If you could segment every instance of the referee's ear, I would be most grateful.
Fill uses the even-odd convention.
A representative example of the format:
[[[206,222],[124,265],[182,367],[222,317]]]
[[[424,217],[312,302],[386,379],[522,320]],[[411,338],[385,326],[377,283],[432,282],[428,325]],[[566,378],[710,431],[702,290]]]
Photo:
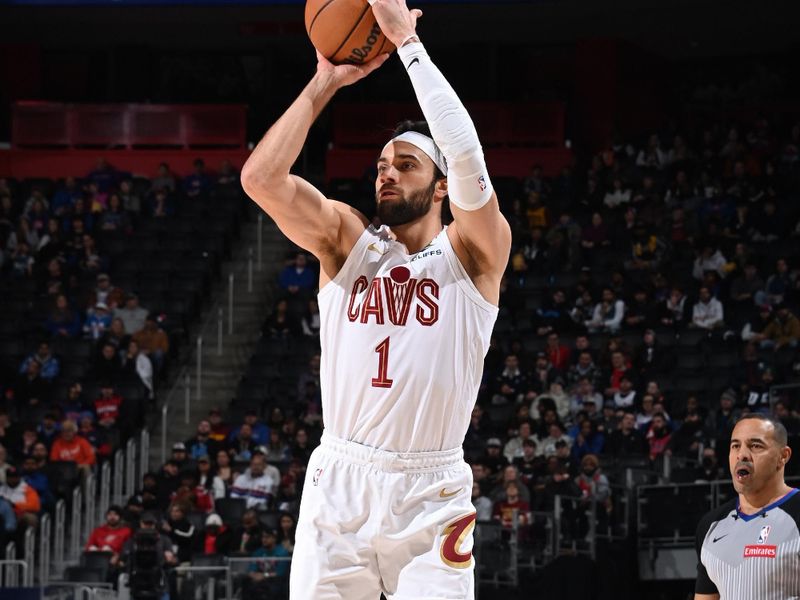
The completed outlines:
[[[780,469],[785,468],[786,464],[790,460],[792,453],[792,449],[788,445],[781,448],[780,463]]]

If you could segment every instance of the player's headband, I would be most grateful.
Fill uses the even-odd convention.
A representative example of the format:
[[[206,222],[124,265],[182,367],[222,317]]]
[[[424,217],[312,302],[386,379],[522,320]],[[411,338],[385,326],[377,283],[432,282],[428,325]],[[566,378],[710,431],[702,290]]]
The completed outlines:
[[[445,176],[447,175],[447,164],[441,152],[432,138],[420,133],[412,131],[407,131],[389,140],[386,146],[394,142],[400,141],[410,143],[425,153],[434,163]]]

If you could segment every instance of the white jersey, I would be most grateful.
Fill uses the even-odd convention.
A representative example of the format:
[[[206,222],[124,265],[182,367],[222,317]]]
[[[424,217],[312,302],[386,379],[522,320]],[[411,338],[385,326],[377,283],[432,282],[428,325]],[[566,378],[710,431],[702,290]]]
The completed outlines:
[[[449,450],[462,446],[479,388],[485,358],[498,309],[482,297],[458,259],[444,229],[427,247],[410,256],[403,245],[391,239],[387,229],[369,226],[359,238],[338,275],[319,292],[321,356],[321,384],[323,419],[326,432],[338,438],[393,452],[419,452]]]

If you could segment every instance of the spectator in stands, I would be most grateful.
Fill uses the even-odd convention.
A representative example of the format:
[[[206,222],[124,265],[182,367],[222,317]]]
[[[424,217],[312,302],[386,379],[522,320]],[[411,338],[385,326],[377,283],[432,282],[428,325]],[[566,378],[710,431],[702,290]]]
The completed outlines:
[[[581,470],[579,474],[575,479],[575,483],[581,491],[581,496],[585,502],[594,501],[603,506],[610,498],[611,491],[608,479],[600,470],[600,461],[596,454],[592,453],[584,455],[580,462]]]
[[[494,437],[487,440],[485,454],[481,457],[480,462],[487,470],[486,477],[491,479],[499,476],[501,471],[507,466],[507,460],[502,454],[502,441],[498,438]]]
[[[656,413],[655,404],[655,398],[651,393],[646,393],[642,396],[641,405],[636,415],[636,428],[645,433],[649,428],[653,417]]]
[[[93,184],[101,191],[106,192],[114,188],[118,178],[118,173],[110,163],[102,157],[97,160],[95,168],[88,174],[86,178],[90,185]]]
[[[300,461],[303,465],[307,465],[314,448],[312,444],[307,430],[301,427],[297,429],[295,436],[291,445],[291,459]]]
[[[721,278],[725,278],[727,274],[727,260],[717,246],[709,240],[699,246],[700,248],[693,266],[692,274],[695,279],[702,280],[706,272],[711,271],[716,273]]]
[[[730,299],[733,303],[742,306],[748,306],[754,304],[757,293],[764,289],[764,281],[759,277],[756,265],[752,263],[746,263],[743,274],[732,282],[729,293]]]
[[[28,361],[26,372],[17,375],[13,396],[18,417],[22,420],[37,420],[41,417],[40,413],[44,404],[49,403],[52,388],[52,384],[41,376],[41,363],[37,360]]]
[[[205,525],[200,552],[204,555],[226,554],[230,535],[230,530],[223,522],[220,516],[216,512],[206,516]]]
[[[266,448],[266,458],[270,463],[277,464],[285,464],[291,459],[291,450],[282,433],[283,432],[273,429],[270,432],[269,442]]]
[[[42,469],[48,464],[49,456],[49,451],[47,445],[43,442],[40,441],[33,445],[32,453],[32,457],[36,460],[36,469]]]
[[[641,379],[648,379],[656,374],[668,371],[671,367],[674,361],[674,354],[663,348],[657,338],[653,329],[646,329],[642,337],[642,345],[637,349],[636,356],[633,363]]]
[[[107,509],[105,516],[106,520],[104,524],[93,529],[84,549],[89,552],[112,552],[112,562],[118,561],[124,545],[133,533],[130,527],[122,521],[123,511],[122,507],[114,504]]]
[[[240,525],[233,531],[228,545],[225,554],[236,553],[243,553],[250,554],[259,546],[260,542],[262,528],[259,523],[258,514],[255,509],[248,509],[243,513]]]
[[[761,334],[755,334],[752,339],[755,341],[759,341],[762,348],[771,349],[777,351],[796,348],[800,339],[800,321],[795,315],[791,313],[788,307],[784,302],[776,306],[775,315],[766,327]]]
[[[61,430],[60,424],[58,421],[58,414],[54,411],[47,411],[44,415],[36,430],[38,438],[46,445],[48,449],[51,449],[53,444],[60,434]],[[35,444],[33,450],[35,453],[36,448]]]
[[[631,197],[631,191],[625,184],[621,178],[615,177],[612,182],[611,188],[606,193],[603,202],[608,209],[615,209],[619,207],[630,203]]]
[[[120,234],[130,234],[132,230],[132,226],[130,218],[123,205],[122,199],[118,193],[113,192],[109,195],[108,202],[108,208],[101,215],[98,222],[100,230],[106,232],[114,232]]]
[[[109,379],[101,383],[100,388],[100,396],[94,400],[94,408],[97,419],[98,427],[109,429],[116,428],[120,420],[124,400],[120,393],[116,391],[115,387]]]
[[[214,498],[212,493],[205,487],[198,484],[197,470],[191,469],[185,469],[180,475],[180,482],[179,486],[171,497],[170,502],[171,507],[177,504],[181,506],[185,514],[198,512],[207,514],[212,512],[214,508]]]
[[[63,293],[59,293],[55,298],[54,307],[50,312],[48,317],[44,325],[47,330],[53,337],[68,338],[74,338],[78,336],[81,330],[81,322],[78,313],[70,307],[67,297]]]
[[[268,560],[272,559],[289,559],[289,554],[285,548],[277,542],[278,538],[277,531],[272,529],[264,529],[261,534],[261,545],[250,556],[260,559],[248,566],[248,578],[243,581],[243,594],[248,597],[252,595],[257,598],[267,598],[281,600],[288,598],[288,578],[289,560]]]
[[[595,306],[592,319],[584,323],[590,333],[597,333],[601,332],[614,333],[621,327],[625,312],[625,305],[623,301],[617,298],[614,290],[610,287],[605,287],[602,291],[602,301]]]
[[[547,336],[547,344],[545,352],[547,353],[549,361],[555,369],[561,372],[565,372],[570,364],[570,351],[569,347],[561,343],[557,332],[550,332]]]
[[[123,290],[113,285],[108,274],[102,273],[96,276],[96,288],[89,294],[87,308],[90,309],[98,303],[103,303],[107,310],[112,310],[123,304],[125,296]]]
[[[197,460],[201,457],[205,457],[216,456],[217,452],[221,449],[222,445],[210,437],[211,431],[211,424],[207,419],[203,419],[198,423],[195,436],[185,441],[184,444],[189,457],[193,460]]]
[[[592,455],[601,454],[603,451],[605,439],[603,432],[597,430],[596,426],[590,419],[586,418],[578,424],[578,432],[572,445],[571,450],[572,461],[575,463],[581,462],[587,455]]]
[[[169,538],[172,543],[172,547],[179,564],[189,564],[191,561],[191,556],[195,546],[195,539],[196,532],[194,527],[187,517],[187,510],[181,502],[175,502],[170,505],[167,519],[160,523],[160,530]]]
[[[264,324],[262,331],[263,335],[272,339],[285,339],[294,337],[300,329],[294,316],[290,313],[288,301],[284,299],[277,301],[272,312]]]
[[[649,428],[645,436],[649,446],[649,455],[651,460],[654,460],[666,452],[671,453],[668,447],[671,437],[671,432],[668,425],[666,417],[663,413],[656,413],[653,417]]]
[[[629,330],[642,330],[654,327],[657,325],[656,306],[651,302],[646,289],[642,287],[638,287],[634,292],[633,298],[626,305],[624,323],[625,328]]]
[[[211,181],[205,171],[205,165],[203,159],[197,158],[193,163],[193,173],[189,175],[184,179],[183,184],[184,192],[187,198],[192,199],[196,199],[204,197],[211,188]]]
[[[144,327],[133,334],[132,339],[137,342],[139,348],[151,361],[157,373],[161,371],[164,365],[167,354],[169,350],[169,340],[165,331],[159,327],[156,316],[151,314],[146,317]]]
[[[175,208],[171,199],[166,190],[162,189],[156,189],[150,199],[150,215],[156,219],[164,219],[173,216],[175,212]]]
[[[494,519],[498,521],[506,528],[511,528],[516,520],[518,525],[523,526],[530,523],[530,504],[521,499],[519,484],[512,481],[507,484],[505,488],[503,498],[494,503],[493,515]]]
[[[300,252],[296,254],[293,264],[285,267],[281,272],[279,278],[279,285],[283,291],[291,297],[298,297],[310,293],[317,286],[317,277],[313,270],[308,266],[308,260],[305,253]]]
[[[33,277],[35,259],[31,253],[29,245],[27,241],[22,240],[17,243],[16,248],[12,251],[10,256],[11,272],[12,279],[29,279]]]
[[[228,159],[226,159],[221,162],[219,171],[216,178],[216,185],[222,187],[236,187],[239,183],[239,174]]]
[[[658,270],[665,258],[667,253],[667,246],[657,233],[648,230],[647,225],[641,221],[637,221],[634,226],[631,241],[631,256],[624,264],[626,270],[634,272],[639,272],[654,271]]]
[[[570,314],[570,307],[568,303],[566,294],[563,289],[554,289],[550,297],[545,300],[542,307],[536,311],[535,326],[537,335],[544,336],[553,331],[564,333],[574,330],[575,325]]]
[[[489,498],[482,494],[480,486],[477,482],[473,482],[471,498],[472,503],[476,510],[476,520],[479,522],[484,522],[492,520],[493,510],[493,503]]]
[[[244,423],[250,427],[251,434],[250,438],[255,446],[267,445],[270,441],[270,430],[268,426],[259,421],[258,411],[254,409],[246,409],[244,417]],[[229,437],[230,442],[234,444],[239,435],[241,425],[230,432]]]
[[[673,286],[668,297],[659,308],[659,320],[662,325],[678,330],[685,326],[688,321],[686,307],[687,298],[682,289],[678,286]]]
[[[505,358],[503,371],[497,376],[494,387],[494,394],[492,398],[492,404],[515,404],[523,399],[528,389],[528,383],[526,375],[520,370],[518,356],[511,354]]]
[[[787,260],[784,258],[779,258],[776,262],[776,271],[767,280],[763,295],[756,296],[756,302],[759,303],[767,302],[774,306],[778,305],[784,302],[787,295],[794,287]]]
[[[0,497],[0,543],[5,547],[7,539],[17,531],[17,521],[13,506],[7,499]],[[4,485],[4,481],[0,486]]]
[[[263,455],[258,454],[252,457],[249,470],[236,478],[230,490],[230,498],[244,498],[248,508],[255,508],[268,509],[271,503],[280,482],[275,480],[265,472],[267,463]]]
[[[152,188],[156,190],[166,190],[170,192],[175,192],[177,185],[177,179],[171,171],[169,165],[165,162],[159,163],[157,174],[151,181]]]
[[[38,361],[40,365],[40,375],[43,380],[51,381],[58,377],[60,369],[60,360],[52,354],[50,344],[47,340],[42,340],[39,344],[37,351],[27,356],[20,366],[19,373],[24,375],[28,370],[28,364],[32,361]]]
[[[517,434],[508,441],[503,449],[503,453],[509,463],[511,463],[517,458],[523,456],[523,444],[525,440],[533,439],[530,422],[524,421],[519,424],[519,428]]]
[[[196,458],[198,471],[198,485],[204,488],[215,500],[226,497],[227,490],[225,484],[221,478],[217,475],[216,470],[212,468],[210,457],[206,455],[202,455]]]
[[[173,545],[171,540],[165,535],[158,530],[158,517],[153,513],[149,511],[141,514],[138,530],[125,542],[119,561],[111,564],[120,568],[126,568],[132,563],[136,542],[142,536],[150,534],[154,536],[156,541],[155,548],[159,568],[163,569],[167,566],[174,566],[178,564],[178,560],[173,550]],[[163,594],[165,590],[156,590],[159,595]]]
[[[563,441],[570,449],[573,441],[565,432],[564,426],[557,421],[550,424],[548,428],[548,435],[542,438],[537,441],[537,449],[538,455],[547,458],[556,454],[556,444]]]
[[[672,432],[668,448],[673,456],[696,459],[701,448],[704,444],[703,425],[703,421],[699,412],[696,408],[690,408],[679,426]]]
[[[208,420],[211,425],[211,431],[209,437],[216,442],[221,444],[225,443],[230,432],[230,428],[228,424],[223,421],[221,410],[217,407],[212,407],[208,413]]]
[[[239,473],[233,468],[230,454],[225,450],[218,450],[215,456],[215,467],[217,475],[222,480],[226,487],[226,490],[229,490]]]
[[[97,302],[94,306],[93,310],[87,313],[87,317],[83,327],[84,337],[94,340],[99,340],[110,327],[112,320],[112,315],[109,307],[103,302]]]
[[[278,541],[287,551],[291,555],[293,552],[295,544],[296,530],[297,525],[295,517],[291,513],[285,512],[280,515],[278,531]]]
[[[141,199],[133,190],[131,180],[126,178],[120,182],[119,197],[122,203],[123,209],[131,215],[138,216],[142,210],[142,203]]]
[[[154,396],[153,367],[148,356],[141,352],[136,341],[132,339],[128,343],[126,350],[121,353],[121,373],[126,376],[130,380],[134,380],[138,379],[147,391],[147,397],[153,400]]]
[[[599,382],[601,377],[601,373],[594,361],[591,351],[587,349],[580,349],[577,353],[577,359],[573,365],[571,365],[567,371],[567,383],[570,390],[574,391],[582,379],[585,379],[595,387]]]
[[[61,429],[59,437],[54,441],[50,453],[50,460],[54,462],[59,461],[68,461],[75,462],[82,471],[87,474],[92,469],[96,462],[96,458],[95,451],[87,440],[77,435],[77,426],[74,421],[65,420],[61,425]]]
[[[703,285],[699,291],[699,295],[698,302],[694,304],[693,309],[691,326],[695,328],[710,331],[723,327],[724,323],[724,311],[722,303],[717,299],[713,297],[709,288]]]
[[[614,405],[617,409],[630,409],[638,404],[637,397],[637,392],[634,386],[632,378],[627,370],[621,377],[619,381],[619,389],[613,394],[612,398]]]
[[[593,264],[595,257],[599,256],[601,252],[611,245],[608,228],[604,221],[603,216],[598,212],[594,212],[591,217],[591,224],[583,228],[581,238],[581,247],[583,252],[584,264]]]
[[[236,437],[231,439],[228,445],[228,451],[234,461],[249,461],[251,458],[256,447],[252,439],[252,430],[250,426],[246,424],[242,424]]]
[[[306,310],[302,318],[301,323],[303,334],[310,337],[318,337],[320,328],[320,316],[318,304],[316,299],[309,299]]]
[[[607,437],[606,443],[604,449],[607,454],[617,457],[624,456],[646,456],[650,450],[647,442],[641,432],[636,429],[636,419],[633,412],[626,412],[619,423],[619,427]]]
[[[143,329],[149,311],[140,305],[138,296],[134,293],[129,293],[125,298],[124,305],[119,306],[114,309],[113,314],[114,318],[120,318],[124,326],[124,330],[128,332],[135,333]]]
[[[39,440],[36,424],[28,423],[22,427],[22,435],[17,446],[13,448],[13,454],[17,459],[19,461],[24,458],[32,456],[33,448]]]
[[[100,348],[100,352],[96,355],[90,372],[94,380],[110,381],[108,382],[119,380],[122,374],[122,364],[120,355],[113,343],[109,341],[103,344]]]
[[[118,318],[113,318],[109,328],[97,342],[97,346],[101,348],[106,344],[109,343],[115,347],[118,352],[122,352],[126,349],[131,338],[126,331],[122,319]]]
[[[95,450],[96,455],[101,463],[105,459],[110,457],[118,444],[118,437],[115,431],[111,431],[105,428],[99,429],[95,427],[94,416],[88,412],[79,417],[78,426],[78,435],[87,440]]]
[[[53,199],[50,205],[50,210],[52,214],[58,217],[62,217],[70,213],[77,199],[82,197],[82,193],[77,184],[75,177],[69,176],[64,179],[64,185],[54,194]]]
[[[8,501],[12,506],[18,523],[27,527],[35,527],[38,523],[38,516],[41,510],[41,504],[40,499],[35,489],[23,480],[21,471],[11,465],[6,471],[6,482],[0,486],[0,497]]]

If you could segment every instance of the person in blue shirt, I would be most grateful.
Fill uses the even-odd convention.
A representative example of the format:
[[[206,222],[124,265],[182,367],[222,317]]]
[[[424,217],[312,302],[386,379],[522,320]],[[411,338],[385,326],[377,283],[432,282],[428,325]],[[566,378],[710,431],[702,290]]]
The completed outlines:
[[[243,585],[243,597],[250,598],[280,599],[288,597],[288,580],[289,560],[290,554],[283,545],[277,543],[277,530],[266,529],[262,532],[261,541],[261,546],[254,551],[251,556],[261,559],[249,564],[248,569],[248,576]],[[285,560],[264,560],[270,558],[277,558]]]
[[[193,162],[194,172],[185,178],[183,182],[184,192],[188,198],[195,198],[203,196],[211,188],[211,182],[205,172],[204,160],[198,158]]]
[[[307,262],[307,256],[303,253],[298,253],[295,258],[293,265],[289,265],[281,271],[279,279],[279,284],[282,289],[293,296],[309,292],[314,289],[317,284],[317,276],[313,269],[309,268]]]
[[[252,433],[251,439],[255,445],[259,446],[268,444],[270,440],[270,430],[268,426],[258,421],[258,414],[256,410],[250,409],[245,414],[244,419],[244,423],[250,426]],[[231,432],[228,437],[228,441],[231,443],[235,442],[238,438],[239,433],[241,429],[241,424]]]
[[[37,465],[37,459],[31,455],[25,457],[22,464],[22,468],[23,480],[38,493],[43,510],[49,510],[55,507],[56,500],[54,495],[49,486],[49,481],[45,473],[40,470]]]
[[[40,375],[45,380],[51,381],[59,375],[60,369],[60,364],[59,359],[52,354],[49,342],[44,340],[39,343],[37,351],[28,355],[21,364],[18,372],[22,374],[26,373],[28,369],[28,364],[37,359],[41,366]]]

